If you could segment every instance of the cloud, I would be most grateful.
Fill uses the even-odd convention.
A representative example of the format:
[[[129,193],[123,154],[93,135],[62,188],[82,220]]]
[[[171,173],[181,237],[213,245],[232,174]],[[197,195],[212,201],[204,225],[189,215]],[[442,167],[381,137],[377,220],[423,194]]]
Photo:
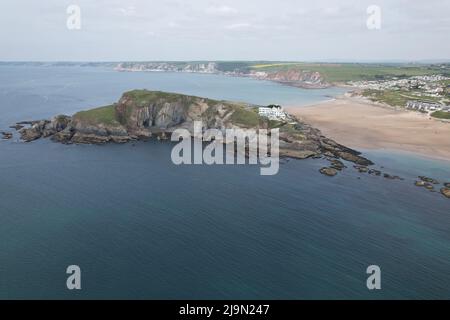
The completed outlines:
[[[403,0],[378,0],[374,3],[382,8],[382,28],[374,32],[366,28],[367,7],[374,2],[370,0],[263,0],[197,0],[193,1],[177,0],[156,1],[142,0],[76,0],[82,11],[82,32],[69,32],[66,27],[68,2],[57,0],[22,0],[18,1],[3,1],[0,13],[0,37],[4,50],[0,50],[0,60],[147,60],[220,59],[271,58],[275,60],[320,59],[380,59],[401,58],[411,60],[415,59],[448,58],[450,54],[450,42],[445,40],[450,32],[450,1],[434,0],[421,1]],[[116,39],[126,39],[126,46]]]
[[[207,14],[219,16],[233,16],[237,14],[238,12],[238,10],[228,6],[222,5],[220,6],[216,6],[207,8],[205,11]]]
[[[127,6],[129,7],[124,7],[116,8],[115,11],[121,14],[121,15],[130,17],[131,16],[137,16],[136,8],[133,6]]]
[[[181,26],[176,22],[174,21],[170,21],[168,24],[169,28],[177,28]]]
[[[234,23],[236,24],[232,24],[225,26],[225,29],[231,30],[244,29],[248,29],[253,27],[253,25],[249,23]]]
[[[337,16],[339,15],[341,11],[339,7],[326,7],[323,9],[323,13],[327,16]]]

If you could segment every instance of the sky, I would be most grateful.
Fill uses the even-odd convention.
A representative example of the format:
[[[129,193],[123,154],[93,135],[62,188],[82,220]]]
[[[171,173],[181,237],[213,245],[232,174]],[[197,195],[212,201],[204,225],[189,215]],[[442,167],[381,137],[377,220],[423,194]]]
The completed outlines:
[[[0,61],[104,61],[207,60],[265,60],[288,61],[393,61],[450,60],[450,0],[444,0],[270,0],[96,0],[0,0]],[[73,11],[67,12],[70,5],[76,5],[80,10],[79,18],[74,19]],[[372,11],[367,11],[372,4],[379,8],[380,17]],[[80,21],[79,29],[73,27],[75,21]],[[367,25],[368,20],[377,24]]]

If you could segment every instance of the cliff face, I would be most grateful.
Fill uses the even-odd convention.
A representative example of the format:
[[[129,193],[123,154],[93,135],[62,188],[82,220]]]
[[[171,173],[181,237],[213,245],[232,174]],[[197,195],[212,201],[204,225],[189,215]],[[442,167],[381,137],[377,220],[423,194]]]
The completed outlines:
[[[270,129],[275,127],[280,129],[280,155],[296,158],[303,158],[324,156],[343,159],[362,165],[371,165],[370,161],[360,156],[359,152],[347,148],[321,135],[320,131],[308,125],[292,119],[286,122],[275,122],[259,117],[257,109],[250,105],[220,101],[185,95],[143,90],[136,90],[125,93],[116,104],[86,111],[80,112],[71,117],[65,116],[58,116],[50,120],[32,122],[30,127],[21,129],[21,138],[26,141],[31,141],[44,137],[50,137],[54,140],[62,143],[93,144],[100,144],[109,142],[122,143],[132,140],[138,140],[147,139],[153,136],[164,139],[177,128],[184,128],[193,134],[194,121],[202,121],[204,130],[209,129],[215,129],[222,130],[236,128]]]
[[[136,138],[143,137],[150,137],[152,133],[165,132],[171,132],[178,128],[185,128],[192,131],[194,121],[202,121],[205,129],[215,128],[221,130],[237,126],[242,127],[251,127],[250,123],[246,123],[247,119],[258,118],[256,110],[247,105],[214,100],[178,94],[140,90],[125,93],[115,106],[116,117],[118,121],[127,131],[130,135]],[[241,114],[241,118],[232,117],[238,113]]]
[[[208,99],[192,96],[154,91],[140,90],[134,90],[123,94],[121,98],[116,104],[86,111],[80,112],[71,117],[65,116],[58,116],[51,120],[36,121],[31,123],[31,127],[20,130],[22,139],[26,141],[32,141],[42,137],[52,136],[54,140],[65,143],[89,143],[124,142],[134,139],[143,139],[163,133],[169,133],[178,128],[185,128],[193,132],[193,121],[202,121],[205,129],[215,128],[221,130],[229,128],[244,128],[259,127],[259,117],[255,108],[248,105]]]
[[[315,72],[296,69],[289,69],[287,70],[280,71],[267,74],[266,79],[269,80],[278,82],[283,83],[294,86],[308,88],[323,88],[331,86],[323,78],[319,72]]]

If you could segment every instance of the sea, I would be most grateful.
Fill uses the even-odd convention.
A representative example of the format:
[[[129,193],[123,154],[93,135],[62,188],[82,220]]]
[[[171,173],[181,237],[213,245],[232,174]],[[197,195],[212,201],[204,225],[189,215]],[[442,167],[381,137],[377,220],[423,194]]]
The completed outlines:
[[[332,179],[317,172],[327,163],[317,159],[283,161],[276,176],[260,176],[260,167],[253,165],[173,165],[170,156],[173,144],[154,140],[120,145],[63,145],[44,139],[29,143],[20,142],[16,133],[13,139],[0,142],[0,299],[436,299],[450,299],[450,201],[440,194],[413,186],[418,175],[430,176],[442,182],[450,182],[450,161],[431,160],[417,155],[386,150],[359,150],[385,172],[401,176],[405,180],[391,180],[359,173],[347,162],[348,168]],[[329,99],[344,92],[338,88],[311,90],[290,87],[267,81],[207,74],[146,72],[127,73],[100,66],[46,66],[1,64],[0,69],[0,131],[15,131],[8,126],[24,120],[48,119],[57,114],[72,114],[78,111],[113,103],[127,90],[138,89],[160,90],[256,104],[308,105]],[[67,290],[67,266],[78,265],[81,271],[81,290]],[[381,289],[369,290],[367,268],[374,265],[380,268]]]

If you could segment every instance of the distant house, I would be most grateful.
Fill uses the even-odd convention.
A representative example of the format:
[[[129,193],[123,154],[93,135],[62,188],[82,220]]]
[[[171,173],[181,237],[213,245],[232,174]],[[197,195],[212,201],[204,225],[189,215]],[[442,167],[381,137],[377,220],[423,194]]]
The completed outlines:
[[[259,110],[259,115],[263,117],[266,117],[272,120],[282,120],[286,118],[286,114],[283,110],[281,106],[277,105],[270,105],[266,107],[260,107]]]
[[[423,112],[428,112],[441,110],[445,107],[444,106],[438,103],[425,102],[419,101],[408,101],[406,105],[406,108],[411,110],[415,110]]]

